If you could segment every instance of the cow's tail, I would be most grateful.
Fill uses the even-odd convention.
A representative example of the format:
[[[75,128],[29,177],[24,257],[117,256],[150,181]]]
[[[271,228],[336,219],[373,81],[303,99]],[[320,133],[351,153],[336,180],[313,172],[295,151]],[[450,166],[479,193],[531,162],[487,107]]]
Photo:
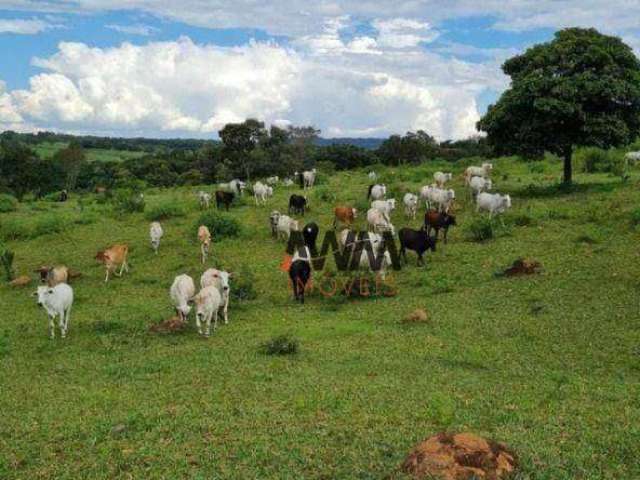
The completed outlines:
[[[368,188],[367,196],[367,200],[371,197],[371,193],[374,186],[375,185],[370,185]]]

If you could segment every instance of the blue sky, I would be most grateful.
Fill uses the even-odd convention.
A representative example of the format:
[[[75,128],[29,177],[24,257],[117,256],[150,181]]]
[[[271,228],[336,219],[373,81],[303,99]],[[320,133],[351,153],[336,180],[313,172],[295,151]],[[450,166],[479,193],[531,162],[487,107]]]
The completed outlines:
[[[237,121],[252,115],[271,123],[314,123],[327,136],[381,136],[422,128],[441,138],[459,138],[475,134],[475,122],[508,84],[499,67],[504,60],[536,43],[549,40],[557,29],[566,26],[594,26],[605,32],[621,36],[637,49],[640,44],[640,29],[628,18],[640,13],[640,8],[621,1],[624,10],[615,15],[612,2],[559,0],[541,0],[537,7],[521,0],[497,2],[489,1],[482,5],[466,0],[397,3],[375,2],[322,2],[311,5],[300,0],[275,1],[259,6],[249,0],[211,2],[210,8],[195,0],[186,0],[180,4],[158,0],[56,0],[46,3],[23,0],[0,0],[0,127],[21,130],[51,129],[71,132],[121,135],[212,137],[226,121]]]

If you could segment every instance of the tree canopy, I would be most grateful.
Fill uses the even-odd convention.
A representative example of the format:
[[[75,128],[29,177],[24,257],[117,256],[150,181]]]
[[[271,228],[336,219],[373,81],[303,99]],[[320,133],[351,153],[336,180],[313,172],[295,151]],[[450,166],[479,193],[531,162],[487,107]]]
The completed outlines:
[[[502,69],[511,79],[511,85],[478,123],[478,128],[487,132],[489,142],[498,153],[515,153],[530,156],[541,155],[545,150],[564,157],[564,182],[572,182],[572,169],[571,160],[574,146],[594,146],[605,148],[627,144],[633,141],[640,131],[640,62],[629,46],[616,37],[604,35],[593,29],[569,28],[557,32],[553,41],[535,46],[505,62]]]

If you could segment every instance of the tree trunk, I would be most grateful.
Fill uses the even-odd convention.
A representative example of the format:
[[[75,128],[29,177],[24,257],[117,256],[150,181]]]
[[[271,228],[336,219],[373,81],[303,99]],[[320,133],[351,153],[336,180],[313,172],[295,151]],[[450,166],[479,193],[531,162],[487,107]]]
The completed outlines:
[[[569,186],[572,182],[572,147],[568,147],[565,151],[564,156],[564,174],[563,183]]]

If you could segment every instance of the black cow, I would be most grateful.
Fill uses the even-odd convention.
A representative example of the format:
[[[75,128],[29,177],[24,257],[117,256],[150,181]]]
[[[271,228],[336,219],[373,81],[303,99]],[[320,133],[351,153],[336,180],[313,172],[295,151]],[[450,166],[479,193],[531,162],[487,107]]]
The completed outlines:
[[[457,225],[455,216],[443,212],[439,212],[435,210],[429,210],[425,213],[424,228],[429,235],[432,229],[435,230],[435,239],[437,240],[440,229],[444,229],[444,243],[447,244],[447,236],[449,227]]]
[[[309,262],[305,260],[296,260],[292,262],[289,271],[289,276],[292,284],[295,300],[300,302],[302,305],[304,302],[304,296],[306,284],[311,276],[311,267]]]
[[[234,193],[217,190],[215,193],[216,207],[219,209],[222,203],[228,212],[229,207],[235,197]]]
[[[316,242],[319,232],[319,227],[314,221],[305,225],[302,231],[302,233],[305,245],[309,248],[312,254],[317,251]]]
[[[423,254],[428,250],[436,251],[436,239],[429,236],[425,230],[415,230],[408,228],[401,228],[398,233],[400,242],[400,255],[405,261],[407,264],[406,249],[412,250],[416,252],[418,257],[417,262],[417,266],[424,265]]]
[[[290,214],[292,213],[304,215],[307,202],[307,199],[303,196],[295,194],[291,194],[289,201],[288,213]]]
[[[60,192],[58,201],[61,202],[66,202],[68,199],[68,191],[65,189]]]

